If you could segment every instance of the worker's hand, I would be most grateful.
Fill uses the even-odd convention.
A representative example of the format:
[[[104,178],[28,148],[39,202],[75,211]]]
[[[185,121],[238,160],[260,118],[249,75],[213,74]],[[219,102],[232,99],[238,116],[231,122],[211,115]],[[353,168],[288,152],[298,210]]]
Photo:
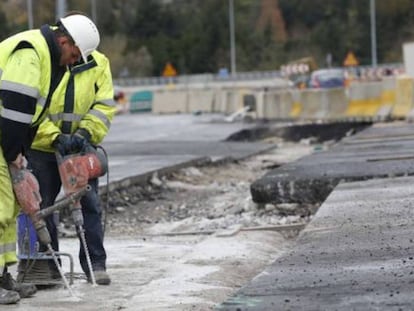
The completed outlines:
[[[59,134],[52,144],[53,147],[63,156],[68,154],[71,153],[71,136],[66,134]]]
[[[72,136],[71,134],[71,149],[72,153],[77,153],[82,151],[87,143],[86,139],[82,136],[77,134],[73,134]]]
[[[75,133],[71,135],[71,149],[72,153],[77,153],[83,151],[90,143],[89,144],[90,135],[86,130],[82,129],[78,129]]]

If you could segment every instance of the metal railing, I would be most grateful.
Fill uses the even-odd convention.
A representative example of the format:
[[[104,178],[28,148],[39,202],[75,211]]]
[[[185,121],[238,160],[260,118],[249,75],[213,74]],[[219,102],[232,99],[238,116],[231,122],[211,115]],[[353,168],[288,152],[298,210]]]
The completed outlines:
[[[254,71],[252,72],[240,72],[240,73],[224,75],[220,74],[210,74],[212,73],[189,75],[182,75],[174,77],[155,77],[133,78],[122,78],[114,79],[114,84],[121,86],[140,86],[159,85],[163,85],[171,83],[178,84],[205,83],[209,83],[219,81],[235,81],[258,80],[276,78],[282,78],[281,71]]]
[[[284,78],[282,71],[278,70],[273,71],[263,71],[241,72],[233,74],[230,73],[226,74],[212,74],[212,73],[188,75],[182,75],[174,77],[148,77],[126,78],[120,78],[114,79],[114,84],[120,86],[145,86],[175,84],[182,84],[203,83],[205,84],[213,82],[223,82],[227,81],[230,82],[241,81],[264,80],[275,78]],[[405,66],[401,63],[391,63],[389,64],[380,64],[376,67],[368,66],[370,65],[364,66],[353,67],[354,70],[358,71],[377,70],[391,68],[402,68]]]

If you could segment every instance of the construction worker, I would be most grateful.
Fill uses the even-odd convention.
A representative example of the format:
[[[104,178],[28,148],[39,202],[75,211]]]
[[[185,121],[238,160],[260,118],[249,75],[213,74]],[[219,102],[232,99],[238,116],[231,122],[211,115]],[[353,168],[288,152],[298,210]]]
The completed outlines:
[[[57,165],[55,150],[59,151],[62,155],[79,152],[88,144],[95,146],[101,143],[107,133],[116,110],[110,65],[109,60],[101,53],[95,50],[88,59],[84,59],[69,67],[52,98],[48,116],[39,128],[30,150],[27,155],[28,166],[39,181],[41,195],[42,199],[41,208],[51,206],[55,201],[61,189],[61,181]],[[103,243],[103,230],[101,218],[101,206],[98,191],[98,179],[91,179],[88,184],[93,188],[81,200],[85,234],[96,283],[100,285],[110,285],[110,278],[106,271],[106,253]],[[19,266],[19,279],[24,279],[36,283],[36,278],[60,278],[59,273],[52,258],[47,260],[36,260],[34,265],[21,260]],[[52,246],[54,250],[59,250],[57,226],[55,219],[52,214],[46,219],[47,227],[52,239]],[[92,281],[83,245],[80,243],[79,259],[81,266],[89,281]]]
[[[24,157],[31,144],[39,125],[47,114],[53,93],[66,71],[66,66],[74,63],[81,57],[86,59],[99,44],[99,34],[97,28],[91,20],[81,15],[74,15],[60,20],[56,26],[43,25],[40,29],[31,30],[19,33],[0,42],[0,170],[0,268],[3,272],[0,282],[0,304],[12,304],[23,298],[33,295],[36,291],[36,287],[31,284],[18,284],[7,271],[7,267],[17,262],[16,249],[16,219],[19,209],[13,190],[9,170],[9,164],[21,168],[25,165]]]

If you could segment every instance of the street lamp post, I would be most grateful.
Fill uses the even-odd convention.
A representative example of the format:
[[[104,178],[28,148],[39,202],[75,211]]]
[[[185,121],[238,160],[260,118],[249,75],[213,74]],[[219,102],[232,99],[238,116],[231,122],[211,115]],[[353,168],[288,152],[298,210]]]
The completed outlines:
[[[230,45],[231,49],[230,53],[231,65],[231,72],[233,76],[236,72],[236,55],[235,40],[235,36],[234,17],[234,9],[233,0],[229,0],[229,14],[230,34]]]
[[[92,19],[96,25],[97,23],[97,11],[96,0],[91,0],[91,8],[92,14],[91,14]]]
[[[56,0],[56,20],[58,20],[64,16],[65,16],[67,7],[66,4],[66,0]]]
[[[34,25],[33,18],[33,11],[32,0],[27,0],[27,7],[28,23],[28,27],[29,29],[33,29]]]
[[[376,32],[376,26],[375,7],[375,0],[370,0],[370,5],[371,33],[371,52],[372,62],[372,66],[375,67],[377,66],[377,51]]]

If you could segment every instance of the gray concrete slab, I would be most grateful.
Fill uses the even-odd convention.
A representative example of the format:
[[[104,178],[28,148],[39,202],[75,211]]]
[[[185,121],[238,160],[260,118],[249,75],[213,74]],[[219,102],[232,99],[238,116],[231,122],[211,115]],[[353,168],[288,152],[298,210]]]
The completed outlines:
[[[252,199],[257,203],[322,203],[340,181],[354,181],[397,176],[407,176],[414,175],[414,124],[388,124],[380,124],[362,131],[354,136],[348,137],[329,150],[315,153],[311,155],[273,170],[253,183],[251,187]]]
[[[272,144],[257,142],[228,142],[224,140],[229,136],[241,130],[256,127],[255,123],[248,123],[238,122],[230,123],[225,121],[222,115],[207,114],[198,116],[189,114],[175,115],[127,114],[115,117],[109,133],[102,144],[109,156],[109,182],[112,188],[120,186],[125,186],[146,178],[155,172],[160,172],[204,161],[218,161],[229,158],[240,159],[259,153],[277,146]],[[100,179],[101,186],[107,185],[107,176]]]
[[[341,183],[322,205],[312,221],[300,235],[294,248],[277,260],[262,273],[245,286],[233,297],[219,306],[217,310],[407,310],[414,310],[414,298],[412,294],[414,287],[414,239],[412,231],[414,224],[414,177],[400,177],[348,183]]]

